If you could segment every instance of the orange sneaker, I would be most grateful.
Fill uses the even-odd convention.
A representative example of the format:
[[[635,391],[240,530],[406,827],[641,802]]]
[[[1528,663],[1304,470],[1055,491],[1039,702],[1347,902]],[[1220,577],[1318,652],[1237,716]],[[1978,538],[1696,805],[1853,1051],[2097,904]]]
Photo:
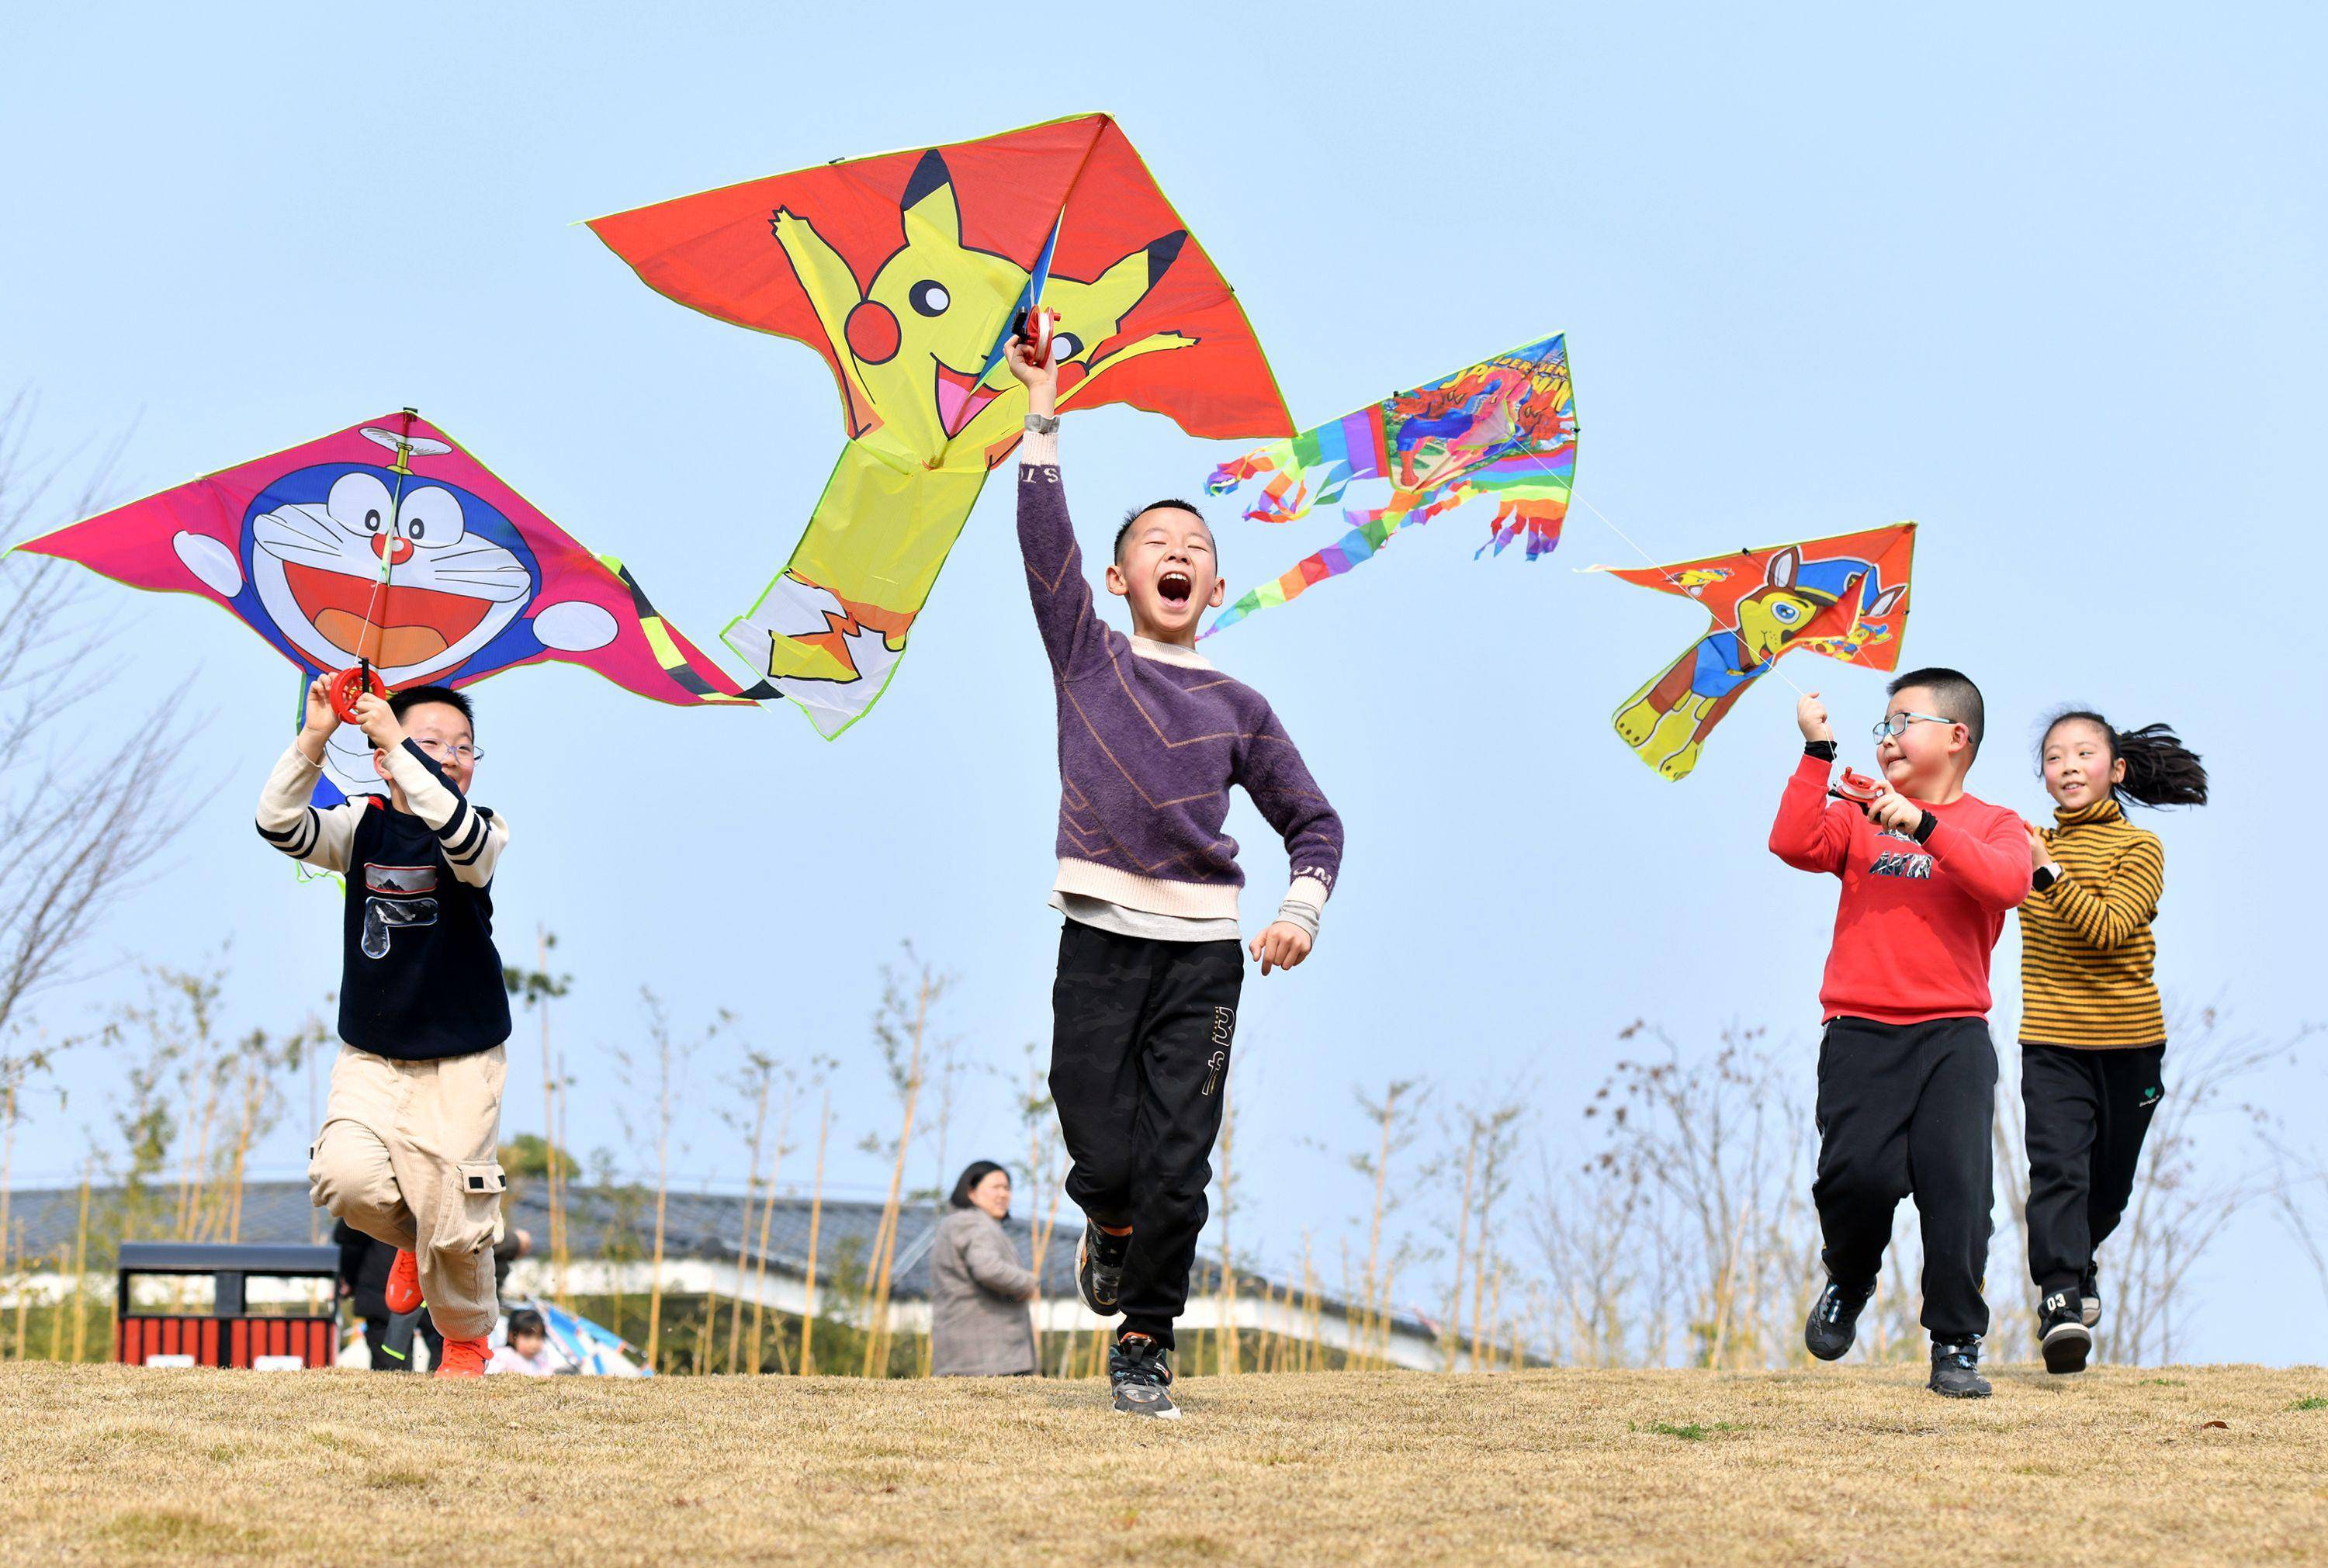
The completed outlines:
[[[483,1377],[493,1353],[488,1339],[483,1337],[471,1339],[455,1339],[448,1338],[444,1340],[444,1357],[433,1375],[440,1378]]]
[[[391,1313],[401,1314],[417,1311],[425,1302],[417,1271],[417,1258],[411,1251],[399,1249],[392,1263],[383,1291],[385,1303]]]

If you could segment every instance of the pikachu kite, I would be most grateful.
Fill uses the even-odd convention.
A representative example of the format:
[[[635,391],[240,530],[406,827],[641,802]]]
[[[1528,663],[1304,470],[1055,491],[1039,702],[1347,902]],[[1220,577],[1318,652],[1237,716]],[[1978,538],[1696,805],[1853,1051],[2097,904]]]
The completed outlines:
[[[1038,304],[1056,311],[1061,409],[1114,400],[1167,416],[1201,438],[1281,437],[1293,433],[1281,395],[1240,305],[1112,117],[1087,114],[968,142],[840,162],[674,200],[594,221],[589,227],[652,287],[712,317],[806,343],[827,361],[840,390],[850,439],[788,562],[754,606],[725,629],[725,642],[832,738],[868,710],[894,673],[913,625],[990,471],[1008,457],[1022,433],[1026,395],[1002,359],[1020,314]]]

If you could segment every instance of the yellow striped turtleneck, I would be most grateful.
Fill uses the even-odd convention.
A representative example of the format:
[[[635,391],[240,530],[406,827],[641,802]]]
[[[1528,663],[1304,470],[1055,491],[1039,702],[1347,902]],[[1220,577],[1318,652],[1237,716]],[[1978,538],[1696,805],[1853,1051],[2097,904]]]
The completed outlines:
[[[2020,907],[2023,1004],[2021,1041],[2090,1050],[2145,1047],[2164,1043],[2166,1028],[2154,975],[2155,947],[2152,925],[2163,891],[2163,848],[2155,835],[2129,824],[2115,800],[2056,812],[2057,827],[2042,831],[2063,876],[2045,892],[2033,892]]]

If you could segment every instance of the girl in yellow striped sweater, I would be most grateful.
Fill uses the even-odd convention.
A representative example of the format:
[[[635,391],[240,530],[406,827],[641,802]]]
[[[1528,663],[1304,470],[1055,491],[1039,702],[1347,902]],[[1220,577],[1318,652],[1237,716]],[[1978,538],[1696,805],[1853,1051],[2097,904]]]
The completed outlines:
[[[2098,713],[2073,709],[2052,718],[2038,747],[2043,780],[2057,805],[2055,828],[2027,827],[2033,873],[2032,896],[2019,907],[2023,942],[2023,1090],[2030,1175],[2026,1214],[2031,1271],[2041,1297],[2039,1336],[2045,1364],[2055,1374],[2084,1369],[2101,1309],[2094,1253],[2117,1224],[2132,1189],[2144,1137],[2161,1095],[2165,1024],[2154,978],[2154,920],[2163,891],[2163,851],[2157,837],[2127,822],[2122,805],[2204,804],[2208,787],[2201,761],[2164,724],[2120,733]]]

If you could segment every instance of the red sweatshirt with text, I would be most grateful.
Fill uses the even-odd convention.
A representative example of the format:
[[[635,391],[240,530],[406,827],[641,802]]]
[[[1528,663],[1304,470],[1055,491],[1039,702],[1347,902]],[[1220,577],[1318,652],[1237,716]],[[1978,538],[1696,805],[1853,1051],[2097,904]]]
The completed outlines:
[[[1859,808],[1827,796],[1832,764],[1806,755],[1786,785],[1769,842],[1773,854],[1799,869],[1836,874],[1842,884],[1833,941],[1820,991],[1824,1020],[1847,1015],[1895,1026],[1941,1019],[1985,1016],[1991,1007],[1990,961],[2006,914],[2028,895],[2032,869],[2018,814],[1967,794],[1946,805],[1920,803],[1937,821],[1924,842],[1877,827]]]

